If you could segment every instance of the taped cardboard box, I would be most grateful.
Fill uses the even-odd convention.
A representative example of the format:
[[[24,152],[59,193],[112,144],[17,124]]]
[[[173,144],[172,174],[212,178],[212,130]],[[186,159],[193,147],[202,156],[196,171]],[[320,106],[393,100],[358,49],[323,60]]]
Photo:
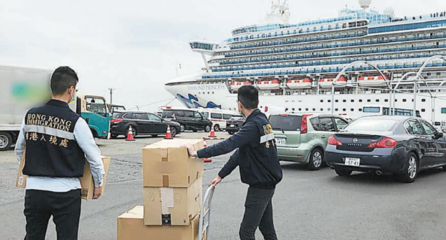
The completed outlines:
[[[20,188],[24,188],[26,187],[26,183],[27,175],[25,175],[24,176],[23,171],[25,160],[25,152],[24,150],[22,157],[22,158],[19,165],[19,169],[17,174],[16,183],[16,187]]]
[[[143,188],[144,218],[144,225],[189,225],[192,219],[198,215],[202,201],[202,178],[200,178],[187,188],[160,188],[156,187],[152,188],[147,187]]]
[[[90,169],[90,164],[86,161],[84,168],[84,170],[83,177],[79,178],[80,179],[81,187],[82,199],[87,200],[89,200],[93,198],[94,188],[94,184]],[[25,163],[25,152],[22,157],[22,159],[20,163],[16,181],[16,186],[19,188],[26,188],[26,181],[28,176],[23,174],[23,170]],[[103,155],[102,159],[104,166],[105,173],[103,181],[102,192],[103,193],[105,189],[106,177],[107,179],[109,165],[110,163],[110,158],[108,157],[104,157]]]
[[[197,216],[192,220],[190,225],[182,226],[145,226],[143,218],[144,206],[136,206],[136,207],[118,217],[117,222],[118,227],[117,232],[117,240],[145,240],[149,239],[154,240],[198,240],[199,222],[199,216]]]
[[[90,170],[90,166],[88,162],[85,163],[83,177],[79,178],[80,179],[81,187],[82,187],[81,191],[81,195],[82,199],[86,200],[90,200],[93,199],[94,191],[95,188],[93,178]],[[104,167],[105,174],[103,180],[102,190],[102,194],[104,193],[105,189],[106,181],[108,173],[108,171],[110,163],[110,157],[106,157],[102,156],[102,159]]]
[[[180,146],[187,144],[193,145],[196,150],[203,148],[203,140],[199,139],[175,139],[171,140],[164,140],[147,146],[142,149],[143,161],[143,187],[188,187],[199,178],[202,176],[204,164],[201,159],[193,158],[189,157],[187,149]]]

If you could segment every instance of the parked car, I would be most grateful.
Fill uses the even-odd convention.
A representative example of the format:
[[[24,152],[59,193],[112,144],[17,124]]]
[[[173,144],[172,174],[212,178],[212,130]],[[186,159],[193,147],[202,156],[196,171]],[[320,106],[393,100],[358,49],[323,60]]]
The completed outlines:
[[[237,116],[241,117],[240,113],[237,113],[233,111],[211,108],[199,108],[198,110],[202,115],[208,119],[213,123],[214,131],[218,131],[225,130],[227,126],[227,121],[233,117]]]
[[[227,121],[226,125],[226,131],[231,135],[235,134],[234,133],[239,131],[242,126],[244,121],[245,121],[245,117],[241,116],[237,116],[239,117],[232,117]]]
[[[339,176],[348,176],[354,171],[369,172],[374,172],[379,175],[385,173],[389,173],[394,175],[396,180],[409,183],[414,181],[419,171],[430,168],[441,167],[446,170],[446,142],[443,137],[443,133],[439,132],[428,122],[420,118],[404,116],[371,116],[359,118],[348,125],[343,131],[330,136],[326,150],[325,158],[328,165],[335,170]]]
[[[163,109],[162,118],[166,120],[178,122],[181,128],[181,131],[190,130],[196,132],[199,130],[204,130],[205,132],[209,132],[212,126],[212,122],[205,117],[196,110],[192,109]]]
[[[137,112],[129,111],[127,112],[122,112],[118,113],[116,117],[111,120],[111,138],[116,138],[120,135],[128,136],[127,135],[129,131],[129,127],[132,126],[132,130],[133,136],[140,135],[152,135],[152,137],[156,137],[159,135],[165,135],[169,124],[172,137],[174,137],[179,134],[181,129],[180,125],[176,122],[170,121],[165,120],[154,114],[145,112]]]
[[[279,160],[284,161],[292,161],[302,164],[306,164],[308,169],[313,170],[319,170],[324,162],[324,150],[327,144],[327,140],[329,136],[338,131],[347,125],[349,122],[340,116],[332,114],[272,114],[269,120],[271,124],[276,141]]]

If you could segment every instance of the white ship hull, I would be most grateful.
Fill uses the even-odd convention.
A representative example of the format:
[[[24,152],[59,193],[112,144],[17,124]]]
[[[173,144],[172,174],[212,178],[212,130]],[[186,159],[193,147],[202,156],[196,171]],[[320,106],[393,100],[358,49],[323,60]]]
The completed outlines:
[[[166,90],[183,102],[188,107],[206,107],[210,102],[223,109],[232,110],[236,110],[237,106],[236,100],[237,98],[237,93],[231,93],[225,83],[209,83],[205,84],[193,83],[166,85]],[[290,112],[323,113],[331,113],[332,101],[331,93],[312,95],[301,92],[293,95],[278,95],[271,93],[261,93],[259,100],[259,107],[263,109],[266,106],[280,107]],[[367,115],[361,111],[364,106],[375,106],[390,107],[390,93],[370,92],[365,93],[349,94],[343,94],[335,93],[334,113],[338,114],[342,114],[352,118],[355,118]],[[421,116],[427,120],[446,121],[446,114],[442,114],[442,108],[446,107],[446,92],[442,93],[440,92],[435,99],[434,106],[434,114],[431,113],[432,103],[429,93],[416,94],[416,109],[420,111]],[[395,108],[413,109],[414,105],[412,101],[414,94],[406,93],[395,93]],[[184,101],[180,95],[189,100],[189,104]],[[196,100],[190,98],[189,96],[194,96]]]

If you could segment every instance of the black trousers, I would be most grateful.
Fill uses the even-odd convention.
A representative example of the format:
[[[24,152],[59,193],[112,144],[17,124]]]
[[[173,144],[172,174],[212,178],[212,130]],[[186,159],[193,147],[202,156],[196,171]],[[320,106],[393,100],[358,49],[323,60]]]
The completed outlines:
[[[255,240],[255,233],[258,226],[265,240],[277,240],[276,234],[273,221],[273,217],[272,198],[276,189],[264,189],[249,187],[246,199],[245,206],[245,211],[243,220],[241,224],[239,235],[241,240]]]
[[[26,190],[24,214],[26,218],[26,233],[25,240],[44,240],[46,233],[50,216],[53,216],[53,221],[56,225],[57,237],[58,240],[78,240],[78,232],[81,209],[81,191],[79,189],[61,193],[36,190]]]

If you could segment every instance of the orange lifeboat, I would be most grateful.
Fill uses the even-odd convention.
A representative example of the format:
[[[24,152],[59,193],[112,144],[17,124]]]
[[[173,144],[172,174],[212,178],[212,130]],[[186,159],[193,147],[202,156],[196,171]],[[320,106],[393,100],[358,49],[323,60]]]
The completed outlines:
[[[335,78],[322,78],[319,80],[319,84],[321,88],[332,88],[332,84],[334,83]],[[346,86],[347,85],[347,81],[345,77],[343,76],[342,76],[338,78],[338,79],[335,83],[335,88],[342,88]]]
[[[304,89],[311,88],[312,84],[312,80],[309,78],[303,78],[305,79],[300,79],[288,80],[287,83],[288,88],[293,89]]]
[[[373,87],[385,86],[387,85],[386,81],[390,79],[389,78],[386,74],[385,77],[384,79],[384,77],[380,75],[381,76],[362,76],[358,78],[358,83],[360,86]]]
[[[238,81],[234,81],[232,82],[231,83],[231,89],[236,91],[237,90],[241,87],[245,85],[249,85],[252,83],[249,81],[243,81],[245,82]]]
[[[257,84],[258,88],[264,90],[270,90],[279,89],[280,87],[280,81],[276,79],[275,80],[267,81],[269,80],[263,81],[258,81]]]

